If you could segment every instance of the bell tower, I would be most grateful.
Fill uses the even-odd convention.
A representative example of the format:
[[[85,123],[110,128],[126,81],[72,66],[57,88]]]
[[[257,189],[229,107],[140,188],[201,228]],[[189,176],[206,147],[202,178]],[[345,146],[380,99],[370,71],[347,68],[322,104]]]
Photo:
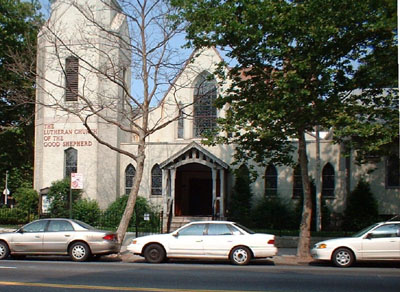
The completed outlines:
[[[130,89],[130,75],[129,32],[126,18],[116,0],[57,0],[52,5],[51,14],[38,36],[36,106],[35,123],[35,145],[34,188],[38,191],[51,186],[52,182],[68,177],[73,173],[80,173],[83,177],[83,189],[84,197],[96,200],[103,208],[115,200],[119,195],[119,154],[109,148],[118,146],[129,139],[119,128],[125,123],[125,95]]]

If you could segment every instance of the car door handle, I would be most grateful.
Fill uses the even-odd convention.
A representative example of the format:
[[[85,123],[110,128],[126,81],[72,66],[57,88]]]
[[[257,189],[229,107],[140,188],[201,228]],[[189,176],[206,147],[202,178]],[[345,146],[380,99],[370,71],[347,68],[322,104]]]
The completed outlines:
[[[40,238],[40,236],[35,236],[35,238]]]
[[[66,237],[70,237],[70,235],[66,234],[67,235],[63,235]]]
[[[198,240],[195,242],[203,242],[203,240]]]

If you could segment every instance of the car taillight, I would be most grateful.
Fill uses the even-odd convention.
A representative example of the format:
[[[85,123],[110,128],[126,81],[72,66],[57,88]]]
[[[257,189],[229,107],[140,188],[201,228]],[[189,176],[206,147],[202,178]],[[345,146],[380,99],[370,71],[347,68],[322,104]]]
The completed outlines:
[[[268,242],[268,244],[274,245],[275,243],[275,239],[270,239]]]
[[[116,240],[116,235],[114,234],[109,234],[103,237],[104,240],[108,240],[112,241]]]

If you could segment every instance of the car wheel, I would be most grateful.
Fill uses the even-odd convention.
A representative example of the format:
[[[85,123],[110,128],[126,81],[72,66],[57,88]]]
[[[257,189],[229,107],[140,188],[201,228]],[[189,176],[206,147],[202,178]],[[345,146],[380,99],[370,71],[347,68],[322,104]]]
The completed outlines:
[[[230,259],[233,264],[238,265],[246,265],[250,262],[251,258],[251,254],[250,250],[246,247],[238,246],[240,247],[235,247],[232,251],[230,255]]]
[[[164,261],[165,259],[165,252],[163,248],[163,247],[158,244],[150,244],[150,245],[146,247],[144,252],[144,256],[147,262],[152,263],[160,263]]]
[[[72,244],[69,250],[69,253],[72,259],[72,260],[80,262],[85,261],[91,256],[91,253],[89,248],[88,245],[82,242],[77,242],[73,244]]]
[[[352,265],[354,261],[354,256],[352,252],[349,249],[345,248],[338,248],[333,254],[332,260],[335,265],[339,267],[348,267]]]
[[[2,241],[0,241],[0,260],[2,260],[8,258],[8,257],[10,253],[9,248],[7,244],[8,243],[6,243]]]

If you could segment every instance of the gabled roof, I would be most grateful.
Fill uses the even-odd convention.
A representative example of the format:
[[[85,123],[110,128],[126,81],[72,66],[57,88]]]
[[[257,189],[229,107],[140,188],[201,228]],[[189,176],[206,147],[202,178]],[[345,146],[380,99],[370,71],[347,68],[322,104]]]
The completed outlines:
[[[164,96],[160,101],[158,106],[162,105],[164,101],[174,86],[174,85],[181,76],[186,69],[187,67],[192,61],[195,57],[197,53],[202,52],[200,51],[204,49],[197,49],[193,51],[190,56],[185,63],[183,67],[173,81],[166,92]],[[218,50],[214,47],[211,47],[219,58],[222,62],[224,60]]]
[[[215,164],[222,168],[227,169],[229,168],[229,165],[224,162],[220,159],[195,142],[192,142],[182,149],[160,164],[160,168],[164,168],[169,165],[176,164],[184,160],[191,155],[195,154],[197,156],[189,158],[200,161],[203,160],[208,162],[212,164]]]

